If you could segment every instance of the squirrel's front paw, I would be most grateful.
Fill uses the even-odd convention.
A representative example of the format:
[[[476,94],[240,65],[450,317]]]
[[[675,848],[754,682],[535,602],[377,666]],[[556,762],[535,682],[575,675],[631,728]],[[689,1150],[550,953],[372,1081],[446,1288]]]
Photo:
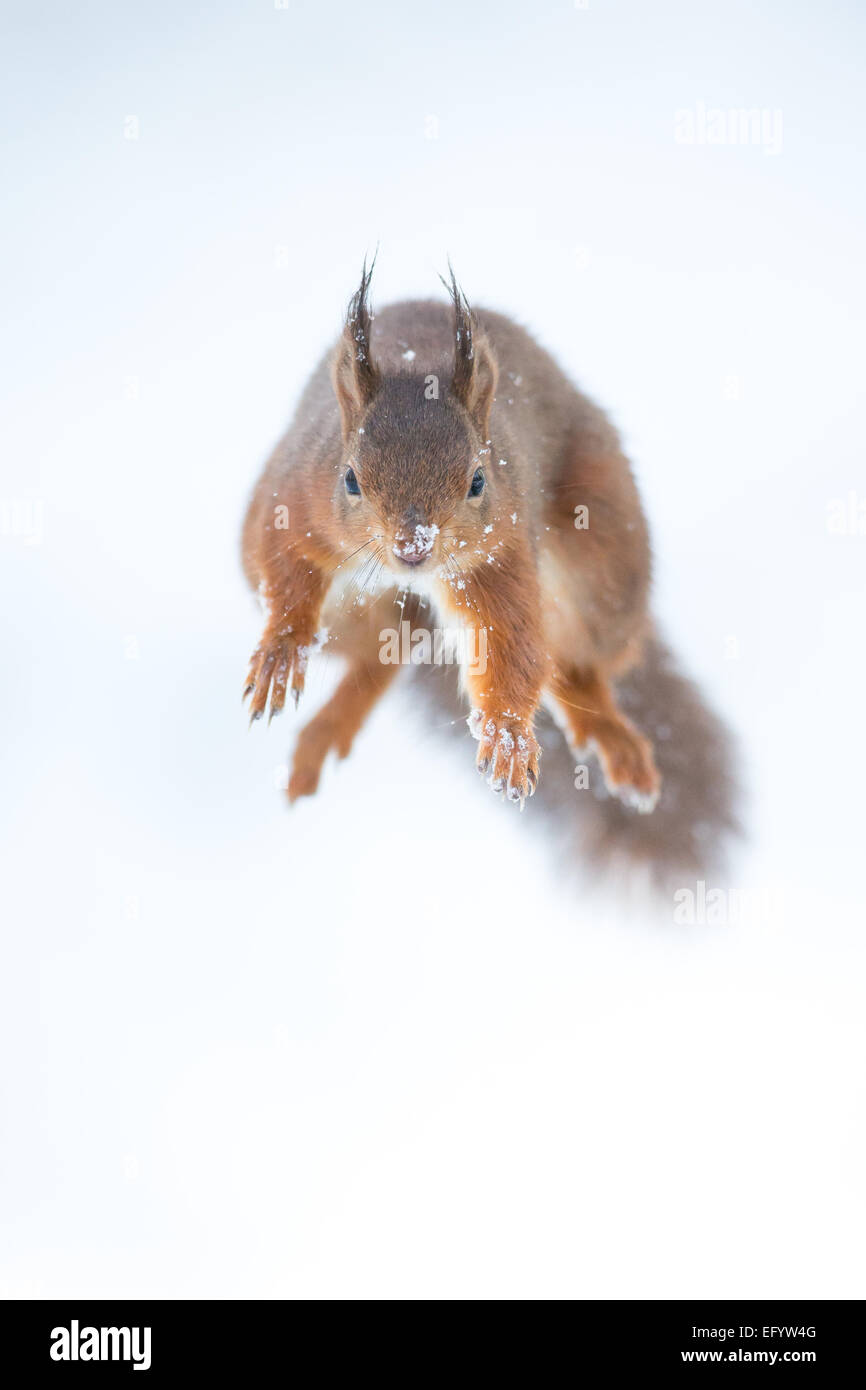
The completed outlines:
[[[269,721],[284,708],[286,693],[290,692],[296,706],[303,690],[310,646],[298,641],[294,634],[286,632],[265,636],[251,658],[250,668],[243,694],[244,701],[250,694],[250,723],[260,719],[266,710],[270,693]]]
[[[510,713],[497,716],[475,708],[469,716],[467,722],[472,734],[479,742],[476,764],[479,772],[488,778],[489,784],[495,792],[504,792],[509,801],[518,802],[522,810],[526,796],[534,795],[538,782],[538,761],[541,751],[528,722]]]

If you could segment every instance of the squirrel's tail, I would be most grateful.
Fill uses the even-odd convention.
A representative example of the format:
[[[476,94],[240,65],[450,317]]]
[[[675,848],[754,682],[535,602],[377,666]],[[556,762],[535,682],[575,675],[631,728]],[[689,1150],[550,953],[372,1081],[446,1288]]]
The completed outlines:
[[[540,717],[537,733],[543,751],[539,792],[526,807],[529,821],[543,815],[550,837],[568,860],[578,860],[582,869],[619,872],[626,863],[644,866],[659,888],[667,889],[693,878],[704,878],[723,869],[731,843],[742,831],[736,809],[738,792],[732,737],[718,716],[708,708],[697,686],[679,672],[669,648],[655,635],[647,641],[643,661],[616,684],[619,707],[652,742],[663,789],[655,809],[647,815],[634,811],[607,792],[597,762],[590,762],[588,788],[577,769],[578,760],[549,715]],[[423,684],[440,709],[446,706],[455,720],[453,727],[463,733],[462,709],[453,668],[441,667],[425,670]]]

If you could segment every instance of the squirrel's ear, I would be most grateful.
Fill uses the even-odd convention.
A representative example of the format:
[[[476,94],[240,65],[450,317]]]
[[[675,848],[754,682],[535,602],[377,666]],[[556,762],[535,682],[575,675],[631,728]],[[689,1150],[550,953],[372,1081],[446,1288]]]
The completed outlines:
[[[332,365],[332,380],[341,410],[344,439],[348,437],[379,388],[380,374],[370,356],[370,337],[371,315],[369,310],[368,295],[375,257],[368,272],[365,259],[360,284],[349,304],[343,332]]]
[[[453,271],[449,263],[450,283],[443,281],[451,296],[455,314],[455,353],[451,392],[470,414],[483,439],[487,438],[490,412],[495,394],[498,377],[498,366],[490,343],[476,321],[465,295],[457,284]]]

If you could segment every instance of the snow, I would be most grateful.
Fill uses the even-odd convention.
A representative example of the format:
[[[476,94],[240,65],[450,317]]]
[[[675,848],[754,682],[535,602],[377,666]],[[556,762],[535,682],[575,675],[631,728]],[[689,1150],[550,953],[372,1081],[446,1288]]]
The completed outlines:
[[[440,533],[437,523],[431,524],[417,524],[408,536],[398,532],[392,547],[393,553],[400,558],[426,558],[432,551],[436,536]]]
[[[7,99],[19,118],[7,154],[3,313],[15,348],[3,368],[3,497],[43,500],[42,539],[1,536],[5,717],[2,1019],[1,1291],[50,1297],[863,1297],[864,1202],[863,624],[866,537],[828,530],[828,504],[863,487],[861,337],[866,189],[838,127],[862,114],[863,15],[854,7],[733,3],[699,17],[684,3],[574,6],[467,8],[339,8],[339,40],[328,8],[209,5],[205,63],[201,27],[158,0],[143,27],[106,2],[57,21],[19,6],[7,27]],[[682,884],[678,901],[654,902],[639,879],[600,890],[552,842],[567,825],[542,819],[546,769],[522,818],[477,777],[472,733],[416,707],[402,673],[345,761],[328,763],[317,796],[288,809],[280,783],[296,732],[337,684],[337,664],[311,654],[301,708],[247,732],[240,690],[262,621],[237,562],[241,515],[254,481],[380,236],[373,300],[435,295],[448,251],[471,300],[515,314],[612,411],[633,456],[655,540],[654,608],[683,661],[735,727],[742,743],[750,839],[725,878]],[[783,152],[676,144],[674,112],[727,85],[741,103],[784,110]],[[488,93],[450,60],[454,33],[497,74],[496,137],[485,122]],[[140,139],[122,138],[126,108],[140,113]],[[424,139],[426,109],[440,113],[439,141]],[[576,241],[592,250],[590,273],[575,265]]]
[[[480,741],[484,716],[482,710],[478,708],[472,708],[466,719],[466,723],[473,738]]]

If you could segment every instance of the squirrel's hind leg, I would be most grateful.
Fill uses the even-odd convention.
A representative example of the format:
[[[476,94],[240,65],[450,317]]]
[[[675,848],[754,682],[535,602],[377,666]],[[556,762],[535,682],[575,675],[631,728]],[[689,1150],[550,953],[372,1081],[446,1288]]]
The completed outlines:
[[[399,668],[395,666],[359,662],[350,666],[331,698],[300,732],[295,749],[292,770],[287,791],[290,803],[316,791],[325,759],[332,749],[341,760],[348,755],[357,734],[374,706],[384,693]]]
[[[655,764],[651,742],[643,737],[618,708],[608,682],[595,669],[558,666],[549,681],[548,690],[555,713],[572,748],[578,756],[590,747],[598,754],[608,791],[644,813],[654,809],[660,792],[661,781]]]
[[[332,633],[332,650],[346,657],[348,667],[332,697],[300,731],[295,748],[292,769],[287,791],[290,803],[316,792],[325,759],[332,750],[342,759],[347,756],[361,727],[400,669],[400,665],[385,659],[386,651],[378,637],[382,619],[373,605],[374,612],[355,611],[347,616],[341,613],[335,619],[326,613]]]

